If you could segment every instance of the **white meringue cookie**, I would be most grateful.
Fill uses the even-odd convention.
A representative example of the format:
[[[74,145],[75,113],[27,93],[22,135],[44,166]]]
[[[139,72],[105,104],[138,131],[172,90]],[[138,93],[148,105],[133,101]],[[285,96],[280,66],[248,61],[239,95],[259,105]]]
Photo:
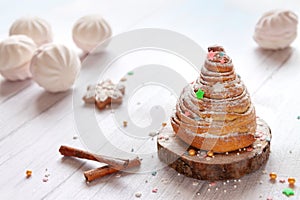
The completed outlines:
[[[38,49],[32,59],[30,68],[32,73],[33,79],[42,87],[46,90],[50,92],[60,92],[65,91],[71,88],[77,77],[79,73],[81,67],[81,63],[77,54],[73,51],[67,48],[66,46],[58,44],[49,43],[42,46]]]
[[[5,78],[12,81],[20,80],[24,80],[31,77],[30,69],[29,68],[31,59],[36,49],[36,45],[32,39],[24,35],[14,35],[0,42],[0,72],[3,76]]]
[[[113,34],[109,25],[101,16],[97,15],[87,15],[77,20],[73,27],[72,36],[73,34],[73,40],[77,46],[85,52],[94,53],[100,52],[103,49],[97,49],[96,51],[95,47]]]
[[[296,14],[291,11],[285,10],[274,10],[265,13],[256,24],[254,36],[253,37],[257,44],[263,48],[268,49],[274,50],[281,49],[288,47],[295,39],[297,35],[297,30],[298,18]]]
[[[49,43],[53,41],[53,36],[50,24],[46,21],[45,20],[38,17],[22,17],[24,18],[17,19],[11,26],[9,31],[9,35],[13,35],[20,34],[26,35],[34,40],[34,42],[38,45],[36,46],[41,46],[43,44]]]

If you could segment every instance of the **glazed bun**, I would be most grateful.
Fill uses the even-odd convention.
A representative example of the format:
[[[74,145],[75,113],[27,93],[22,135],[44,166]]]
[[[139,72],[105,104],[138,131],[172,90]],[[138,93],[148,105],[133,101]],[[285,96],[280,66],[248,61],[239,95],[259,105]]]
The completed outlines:
[[[256,116],[255,109],[251,101],[250,96],[244,84],[235,72],[232,61],[221,46],[213,46],[208,48],[208,55],[200,74],[197,80],[193,83],[186,86],[183,90],[177,102],[176,111],[171,119],[171,124],[177,136],[187,143],[196,148],[221,153],[237,150],[251,145],[255,140],[254,135],[256,131]]]

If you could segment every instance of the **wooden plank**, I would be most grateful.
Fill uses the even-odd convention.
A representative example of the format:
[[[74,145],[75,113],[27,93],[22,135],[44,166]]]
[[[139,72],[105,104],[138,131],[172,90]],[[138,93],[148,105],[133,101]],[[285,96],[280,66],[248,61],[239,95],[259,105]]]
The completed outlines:
[[[36,85],[14,84],[7,86],[1,82],[0,101],[0,136],[4,139],[0,140],[0,171],[5,172],[0,182],[0,199],[39,199],[43,197],[47,199],[89,199],[110,198],[121,199],[134,199],[135,192],[140,191],[143,199],[258,199],[261,194],[263,200],[268,196],[283,198],[281,191],[288,184],[269,183],[268,176],[260,171],[245,177],[239,182],[231,181],[225,185],[221,181],[208,192],[209,187],[207,182],[199,181],[199,185],[193,185],[194,180],[177,174],[174,170],[167,168],[158,171],[156,176],[152,176],[151,172],[127,176],[124,172],[120,178],[112,175],[87,185],[81,172],[97,166],[93,163],[87,163],[73,159],[62,159],[57,150],[62,143],[82,148],[80,141],[71,139],[75,133],[71,107],[71,96],[67,95],[46,95]],[[265,168],[266,172],[276,171],[281,179],[291,176],[300,177],[298,168],[299,164],[299,143],[298,139],[299,122],[296,118],[299,114],[298,94],[299,66],[299,54],[298,49],[291,49],[280,52],[263,52],[255,49],[255,45],[251,38],[253,26],[258,16],[255,6],[248,6],[249,2],[237,7],[231,7],[235,1],[226,8],[219,5],[214,7],[217,3],[206,5],[192,1],[179,6],[171,6],[174,1],[148,1],[134,5],[135,1],[110,2],[100,1],[104,4],[90,4],[86,7],[75,7],[63,23],[60,16],[72,3],[67,2],[60,8],[50,7],[41,17],[56,16],[50,20],[57,32],[56,41],[73,45],[69,35],[65,33],[70,31],[71,25],[78,16],[101,7],[101,11],[115,28],[115,33],[133,27],[151,27],[172,28],[191,37],[204,46],[218,42],[224,44],[228,52],[234,60],[236,67],[252,94],[252,98],[256,106],[257,113],[269,123],[273,131],[273,143],[271,147],[272,152],[268,163]],[[231,22],[222,25],[218,23],[221,17],[224,21],[239,17],[245,23]],[[28,167],[33,170],[33,176],[29,179],[25,179],[25,171]],[[2,20],[6,23],[1,30],[7,29],[14,16],[8,14],[10,21]],[[46,173],[45,167],[50,174],[49,181],[44,183],[42,179]],[[145,100],[145,107],[132,109],[140,113],[149,103]],[[296,195],[288,199],[299,199],[299,190],[296,186]],[[295,1],[289,1],[284,5],[297,5]],[[255,1],[250,5],[261,5],[261,2]],[[152,193],[152,188],[158,188],[158,193]],[[131,146],[136,144],[130,144],[125,147],[130,151]],[[281,3],[272,1],[273,7]],[[118,145],[122,143],[121,139],[114,144]],[[0,30],[1,36],[6,36],[4,32]],[[146,145],[152,146],[151,139]],[[111,137],[119,135],[115,132]],[[25,13],[25,11],[15,13],[20,14]],[[139,145],[133,147],[139,150]],[[79,0],[77,6],[82,5]],[[138,118],[146,115],[140,114]],[[298,38],[295,43],[300,43]],[[212,10],[215,16],[211,16]],[[37,14],[44,12],[40,10]],[[139,13],[134,12],[135,8]],[[258,183],[263,180],[263,184]],[[232,187],[237,184],[237,188]],[[6,9],[12,11],[15,9]]]

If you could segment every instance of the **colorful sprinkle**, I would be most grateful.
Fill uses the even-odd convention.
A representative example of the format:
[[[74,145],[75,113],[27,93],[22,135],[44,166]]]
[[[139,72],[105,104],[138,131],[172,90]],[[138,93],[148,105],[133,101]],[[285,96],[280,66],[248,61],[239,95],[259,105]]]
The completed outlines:
[[[277,174],[273,172],[272,171],[269,175],[269,176],[271,180],[275,180],[277,178]]]
[[[153,173],[152,171],[152,176],[156,176],[157,172],[155,170]]]
[[[155,188],[153,190],[152,188],[152,193],[157,193],[159,191],[157,190],[159,189]]]
[[[189,155],[191,156],[195,156],[196,155],[196,151],[194,149],[190,149],[188,152]]]
[[[247,147],[246,151],[248,152],[252,152],[253,150],[253,148],[251,147]]]
[[[207,56],[209,60],[213,60],[214,57],[216,53],[214,51],[210,51]]]
[[[283,179],[280,179],[279,181],[280,183],[284,183],[287,182]]]
[[[162,123],[163,128],[164,127],[168,124],[164,122],[165,123]]]
[[[46,177],[42,179],[43,182],[47,182],[48,181],[48,177],[47,179]]]
[[[191,114],[189,111],[185,111],[185,115],[188,117],[192,115]]]
[[[197,121],[200,121],[201,119],[201,118],[197,116],[198,117],[193,118]]]
[[[128,123],[127,121],[123,121],[123,127],[127,127]]]
[[[131,71],[126,74],[130,75],[133,75],[135,73]]]
[[[208,151],[207,154],[207,156],[211,157],[215,156],[214,155],[213,151]]]
[[[209,186],[212,187],[216,186],[216,182],[213,182],[209,183]]]
[[[224,52],[219,52],[219,54],[222,58],[225,54]]]
[[[297,116],[297,119],[300,120],[300,116]]]
[[[292,177],[290,177],[288,178],[288,182],[290,185],[294,185],[296,181],[296,179]]]
[[[30,170],[26,170],[26,178],[27,178],[31,177],[32,173],[32,171]]]
[[[282,192],[284,194],[288,197],[294,195],[295,193],[293,189],[289,188],[285,188]]]
[[[205,92],[200,89],[198,89],[198,91],[196,93],[197,98],[199,99],[203,99],[204,93]]]
[[[220,61],[221,64],[224,64],[226,62],[223,56],[222,59]]]

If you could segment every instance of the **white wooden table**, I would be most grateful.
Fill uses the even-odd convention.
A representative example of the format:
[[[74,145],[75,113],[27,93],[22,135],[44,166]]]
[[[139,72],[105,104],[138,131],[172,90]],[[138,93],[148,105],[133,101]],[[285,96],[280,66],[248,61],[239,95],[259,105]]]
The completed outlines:
[[[286,179],[291,176],[297,179],[294,196],[289,199],[300,199],[300,142],[299,138],[300,122],[297,118],[300,114],[300,75],[299,36],[289,49],[274,52],[260,50],[252,39],[254,25],[263,12],[273,8],[288,8],[300,13],[299,1],[260,1],[256,0],[248,1],[227,0],[210,3],[194,0],[129,0],[123,1],[109,0],[68,0],[63,2],[56,0],[50,2],[36,1],[21,2],[14,0],[0,1],[1,13],[0,40],[7,36],[10,24],[17,18],[24,15],[37,15],[46,19],[52,24],[56,42],[64,43],[72,48],[76,48],[71,39],[71,28],[75,20],[85,14],[92,13],[101,13],[110,23],[115,34],[128,30],[147,27],[170,29],[186,35],[200,44],[204,48],[212,44],[222,44],[233,59],[237,73],[241,76],[251,94],[258,115],[267,121],[272,129],[273,136],[269,161],[261,170],[235,181],[217,182],[215,186],[209,188],[209,182],[187,178],[168,167],[158,170],[154,177],[151,172],[132,174],[121,173],[108,176],[87,184],[82,172],[98,166],[97,163],[62,157],[57,150],[63,144],[80,148],[85,148],[79,139],[72,138],[78,136],[72,108],[72,91],[64,93],[54,94],[47,93],[30,80],[14,83],[5,81],[0,76],[0,199],[136,199],[135,192],[142,192],[141,199],[265,199],[270,196],[274,199],[288,199],[281,191],[288,186],[287,183],[279,183],[279,179]],[[176,98],[163,93],[163,90],[158,89],[147,98],[140,98],[144,93],[133,98],[131,108],[136,123],[149,124],[148,108],[152,101],[161,95],[160,102],[169,109],[173,108]],[[138,59],[130,58],[123,60],[119,65],[135,60],[135,64],[152,62],[141,55]],[[270,183],[268,173],[273,171],[279,175],[276,183]],[[33,175],[28,179],[24,178],[26,169],[32,169]],[[187,79],[192,81],[198,75],[191,72],[186,75]],[[155,142],[148,142],[144,148],[155,149]],[[43,177],[49,173],[48,182],[43,182]],[[133,143],[124,145],[129,148],[136,148]],[[158,189],[157,193],[151,192],[154,187]],[[97,113],[100,124],[102,115]],[[167,63],[178,63],[171,59]]]

